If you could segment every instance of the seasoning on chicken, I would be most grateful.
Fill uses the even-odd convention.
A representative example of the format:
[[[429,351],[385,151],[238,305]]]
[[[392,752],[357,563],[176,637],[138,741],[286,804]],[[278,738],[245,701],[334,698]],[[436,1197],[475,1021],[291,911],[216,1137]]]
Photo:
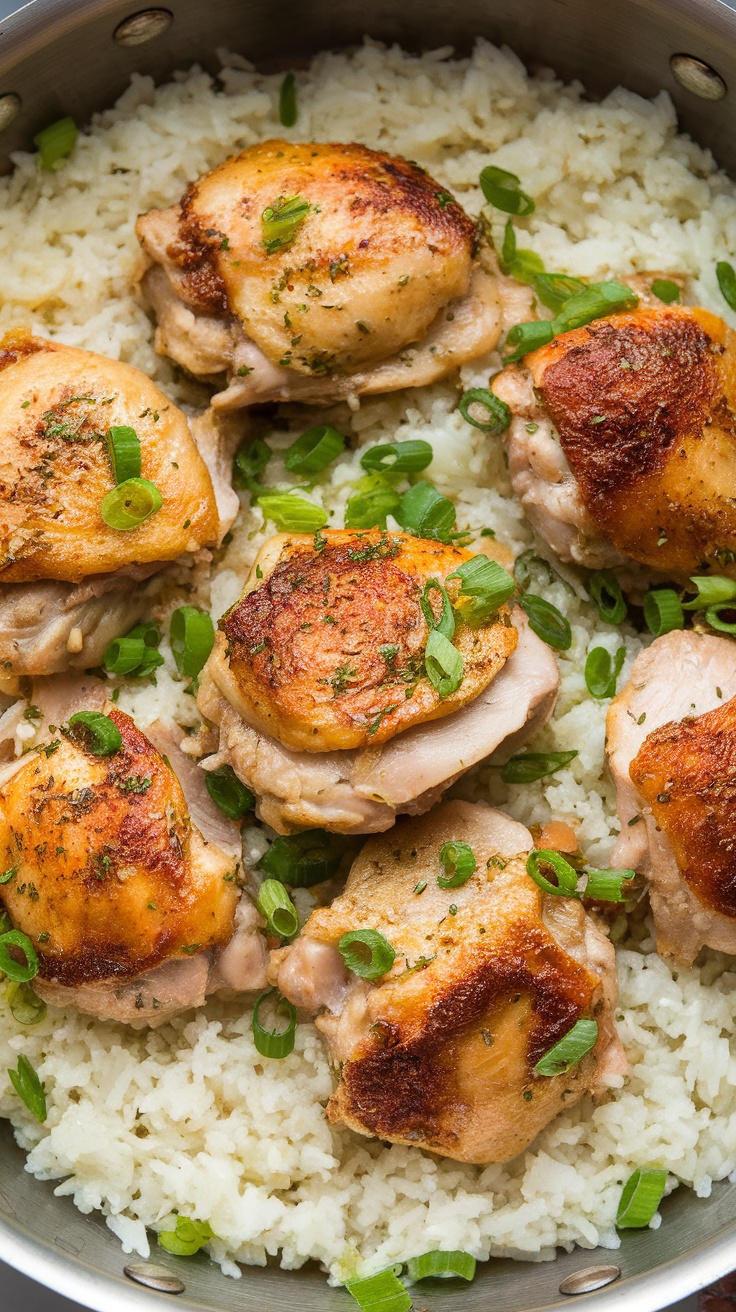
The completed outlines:
[[[715,566],[722,574],[736,553],[736,371],[736,336],[718,317],[701,309],[649,307],[608,317],[566,333],[526,357],[522,364],[508,366],[493,382],[494,391],[511,407],[514,416],[509,431],[509,464],[513,487],[534,527],[560,558],[596,569],[622,567],[633,561],[643,568],[629,575],[632,585],[654,574],[685,581],[692,574]]]
[[[526,857],[533,844],[528,830],[507,816],[484,805],[456,801],[440,806],[424,819],[400,822],[391,834],[369,840],[353,866],[344,893],[329,907],[314,911],[294,944],[271,954],[270,978],[296,1006],[319,1012],[316,1019],[340,1075],[326,1112],[330,1121],[385,1140],[422,1147],[460,1161],[483,1163],[509,1160],[527,1147],[550,1120],[585,1094],[619,1086],[628,1067],[614,1025],[616,982],[613,948],[576,900],[543,894],[526,872]],[[368,928],[380,932],[396,955],[385,976],[372,980],[348,972],[338,947],[343,935]],[[594,1047],[566,1072],[549,1077],[536,1072],[535,1065],[582,1018],[594,1019],[599,1027]],[[471,847],[476,869],[460,886],[440,887],[440,850],[457,839]]]
[[[448,602],[462,593],[461,580],[450,576],[471,557],[467,551],[401,534],[372,532],[332,531],[316,535],[278,535],[264,545],[252,569],[243,597],[223,618],[215,647],[200,680],[199,708],[220,730],[220,750],[206,767],[228,762],[258,796],[260,817],[280,831],[319,826],[343,832],[368,832],[390,827],[398,811],[425,811],[456,778],[513,734],[535,731],[551,714],[558,684],[556,663],[548,648],[525,627],[523,617],[502,605],[478,626],[458,620],[450,646],[459,670],[447,685],[427,674],[428,610],[436,624],[445,605],[440,584],[445,584]]]
[[[232,490],[218,489],[221,517],[207,466],[193,440],[185,417],[140,371],[100,356],[17,332],[7,335],[0,344],[0,434],[3,451],[0,479],[0,666],[13,677],[94,665],[110,640],[139,618],[161,585],[164,566],[190,572],[205,548],[216,544],[235,515]],[[160,506],[137,524],[120,517],[120,508],[102,511],[104,501],[129,478]],[[212,422],[206,431],[208,457],[216,470],[222,434]]]
[[[158,317],[157,347],[196,376],[211,381],[224,372],[230,385],[213,400],[217,407],[238,407],[267,400],[321,402],[352,394],[382,392],[429,383],[494,348],[499,338],[499,303],[491,256],[483,247],[489,270],[475,253],[475,226],[452,196],[416,164],[361,145],[298,143],[273,140],[246,149],[192,184],[179,204],[141,216],[136,229],[152,265],[143,282]]]
[[[736,646],[732,641],[691,631],[674,631],[658,639],[637,657],[626,686],[610,705],[607,727],[608,762],[616,785],[621,832],[612,863],[639,870],[648,879],[658,950],[689,966],[703,945],[728,953],[736,953],[736,860],[733,836],[736,799]]]
[[[108,704],[103,729],[112,741],[105,756],[89,730],[73,719],[40,749],[4,771],[0,792],[0,851],[3,867],[0,897],[15,927],[29,937],[40,959],[40,972],[33,985],[48,1002],[135,1025],[158,1024],[179,1011],[202,1005],[207,994],[221,988],[248,990],[262,987],[265,973],[265,942],[257,930],[263,921],[238,886],[238,858],[206,838],[192,821],[185,796],[168,756],[163,758],[128,716]]]

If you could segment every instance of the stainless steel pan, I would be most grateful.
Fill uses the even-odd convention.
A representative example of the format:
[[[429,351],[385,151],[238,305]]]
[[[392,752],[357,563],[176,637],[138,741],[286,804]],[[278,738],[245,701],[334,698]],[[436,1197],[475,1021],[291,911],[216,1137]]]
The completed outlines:
[[[82,124],[94,110],[109,104],[124,88],[134,69],[163,80],[175,69],[196,62],[215,68],[214,52],[220,45],[236,49],[263,67],[299,66],[319,49],[356,43],[366,34],[415,49],[449,44],[466,51],[478,34],[511,45],[528,63],[552,65],[564,78],[580,77],[592,95],[603,94],[620,82],[648,96],[665,87],[673,96],[683,125],[736,175],[736,0],[458,0],[217,0],[166,0],[166,6],[141,12],[132,0],[35,0],[0,26],[0,168],[8,169],[10,152],[28,144],[34,132],[66,113]],[[432,1312],[539,1312],[579,1302],[592,1312],[653,1312],[712,1282],[736,1265],[736,1189],[721,1184],[705,1202],[682,1188],[664,1203],[661,1230],[625,1233],[620,1251],[564,1254],[554,1263],[489,1262],[470,1287],[422,1291],[415,1304]],[[168,1295],[132,1284],[122,1273],[127,1260],[100,1218],[85,1217],[23,1170],[23,1157],[5,1124],[0,1131],[0,1257],[64,1294],[102,1312],[159,1308]],[[167,1259],[164,1265],[186,1285],[177,1307],[207,1312],[312,1312],[340,1312],[356,1306],[343,1290],[330,1290],[319,1270],[285,1273],[276,1268],[248,1268],[239,1283],[224,1277],[204,1259]],[[622,1276],[608,1287],[572,1299],[559,1291],[560,1283],[583,1267],[614,1261]]]

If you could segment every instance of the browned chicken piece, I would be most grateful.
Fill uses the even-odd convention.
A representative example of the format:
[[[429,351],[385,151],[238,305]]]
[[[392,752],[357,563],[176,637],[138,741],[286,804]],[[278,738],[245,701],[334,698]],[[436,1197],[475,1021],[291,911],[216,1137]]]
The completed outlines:
[[[105,712],[122,737],[121,747],[106,757],[95,755],[74,726],[56,729],[56,736],[12,767],[3,767],[0,789],[0,852],[5,873],[0,898],[15,926],[29,936],[39,956],[40,971],[34,985],[45,1000],[105,1018],[136,1024],[159,1024],[178,1011],[201,1005],[208,993],[221,988],[244,990],[262,987],[265,975],[265,944],[257,929],[264,923],[238,886],[239,859],[207,839],[191,819],[185,795],[172,766],[126,715],[108,704]],[[69,688],[62,687],[56,706],[75,704]],[[100,703],[92,691],[92,706]]]
[[[416,164],[361,145],[298,143],[270,140],[229,159],[191,185],[179,204],[141,216],[136,228],[151,265],[143,283],[158,318],[157,347],[196,376],[210,380],[225,372],[230,386],[213,400],[217,407],[233,408],[270,400],[330,401],[351,394],[387,391],[429,383],[496,347],[500,332],[499,297],[490,255],[484,247],[486,265],[475,255],[476,227],[449,193]]]
[[[85,351],[59,345],[20,331],[7,335],[0,344],[0,434],[3,452],[0,474],[0,663],[14,677],[94,665],[110,640],[136,619],[161,585],[163,567],[190,573],[205,549],[216,544],[236,514],[232,491],[219,480],[217,501],[208,469],[192,438],[185,416],[140,371]],[[100,504],[115,485],[107,439],[111,428],[134,428],[141,445],[141,476],[156,485],[163,499],[160,509],[138,526],[125,532],[111,527],[101,518]],[[214,421],[208,424],[203,445],[216,473],[225,437]]]
[[[452,602],[462,593],[461,579],[448,577],[473,556],[470,551],[404,534],[371,531],[339,530],[314,535],[281,533],[268,540],[255,560],[240,600],[224,615],[208,668],[215,682],[245,721],[295,751],[317,752],[377,747],[407,728],[453,713],[478,695],[494,678],[517,645],[517,634],[505,605],[481,626],[458,623],[452,640],[464,663],[460,687],[442,697],[427,677],[424,661],[429,629],[422,600],[438,621],[443,605],[441,588],[426,589],[431,580],[445,584]]]
[[[639,870],[648,879],[658,950],[689,966],[703,945],[730,953],[736,952],[736,863],[733,836],[733,807],[736,800],[736,646],[730,640],[689,631],[675,631],[658,639],[636,658],[629,681],[609,708],[607,728],[609,763],[616,787],[621,834],[612,859],[615,865]]]
[[[616,980],[613,948],[576,900],[543,894],[526,872],[526,856],[533,845],[530,832],[507,816],[484,805],[456,801],[442,805],[421,820],[401,821],[390,835],[369,840],[354,864],[344,892],[330,907],[314,911],[295,943],[272,954],[270,977],[295,1005],[319,1012],[316,1021],[340,1075],[326,1112],[330,1121],[385,1140],[422,1147],[457,1160],[476,1163],[507,1161],[523,1151],[555,1116],[585,1095],[620,1085],[628,1066],[614,1027]],[[388,974],[372,982],[347,973],[337,946],[343,934],[362,929],[377,930],[397,953]],[[598,1038],[593,1049],[566,1073],[546,1078],[535,1071],[535,1064],[584,1016],[598,1021]],[[458,838],[472,847],[477,869],[461,887],[441,889],[440,848]]]
[[[734,456],[736,393],[736,336],[719,318],[702,309],[649,307],[603,319],[564,334],[505,370],[492,382],[495,393],[510,405],[514,416],[509,431],[509,464],[513,487],[534,527],[559,557],[594,569],[638,565],[629,576],[632,586],[654,574],[684,581],[709,567],[727,573],[736,547],[736,467]]]

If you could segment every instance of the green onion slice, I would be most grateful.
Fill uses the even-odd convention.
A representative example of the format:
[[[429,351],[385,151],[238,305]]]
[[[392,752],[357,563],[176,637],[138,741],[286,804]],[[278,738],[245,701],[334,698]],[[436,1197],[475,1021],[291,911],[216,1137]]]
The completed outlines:
[[[718,632],[731,635],[736,634],[736,622],[726,620],[721,617],[721,610],[733,615],[736,610],[736,605],[730,602],[729,603],[714,605],[707,608],[705,614],[705,618],[708,624]]]
[[[9,980],[19,983],[26,983],[35,978],[39,970],[38,957],[31,941],[23,932],[17,929],[10,929],[0,935],[0,972],[4,973]],[[11,948],[21,953],[25,959],[23,963],[19,962],[11,953]]]
[[[215,634],[212,619],[208,613],[191,606],[184,606],[176,609],[171,615],[169,636],[173,655],[180,675],[192,679],[198,676],[207,660],[214,644]]]
[[[336,429],[328,425],[317,425],[305,431],[287,450],[284,457],[285,468],[290,472],[298,474],[314,474],[322,472],[345,450],[346,438]]]
[[[68,732],[70,737],[92,755],[106,757],[120,750],[122,743],[122,737],[118,728],[108,716],[100,712],[92,711],[80,711],[71,716],[68,723]]]
[[[470,425],[483,431],[496,435],[503,432],[509,427],[511,420],[511,412],[509,406],[488,389],[472,388],[464,393],[458,403],[458,408],[462,416]]]
[[[719,261],[716,266],[716,273],[719,287],[724,298],[731,309],[736,311],[736,273],[732,265],[726,261]]]
[[[6,991],[6,998],[13,1018],[19,1023],[25,1026],[32,1026],[41,1022],[45,1017],[47,1010],[46,1004],[35,992],[28,982],[22,981],[15,981],[8,984]]]
[[[55,122],[44,129],[33,138],[34,143],[38,149],[38,160],[41,167],[45,170],[49,170],[60,160],[69,156],[76,142],[78,135],[78,130],[72,117],[67,116]]]
[[[718,605],[736,598],[736,581],[723,576],[710,575],[708,576],[692,576],[690,581],[696,589],[696,595],[693,599],[681,602],[683,610],[693,610],[704,609],[712,605]]]
[[[624,647],[619,647],[612,659],[608,650],[602,647],[595,647],[588,653],[585,666],[585,680],[588,691],[594,698],[600,700],[614,696],[616,692],[617,681],[625,659],[626,651]]]
[[[655,589],[646,593],[643,600],[644,619],[649,629],[657,638],[669,632],[683,628],[684,622],[683,607],[676,592],[672,589]]]
[[[18,1059],[18,1070],[8,1069],[8,1075],[15,1092],[19,1096],[36,1120],[42,1123],[47,1119],[47,1107],[44,1087],[32,1065],[25,1056],[21,1054]]]
[[[506,344],[516,347],[511,353],[504,356],[504,364],[517,362],[527,354],[551,342],[554,338],[554,330],[551,322],[544,320],[522,322],[512,327],[507,336]]]
[[[350,1282],[345,1287],[358,1304],[362,1312],[411,1312],[412,1300],[407,1290],[398,1278],[395,1270],[392,1268],[367,1278]]]
[[[532,549],[527,549],[515,560],[513,573],[518,586],[525,591],[533,584],[540,586],[547,585],[561,580],[560,578],[546,559],[540,556]]]
[[[438,886],[443,889],[456,888],[465,884],[470,878],[477,868],[477,862],[473,850],[466,842],[459,840],[453,840],[445,843],[439,851],[439,861],[444,873],[437,876]]]
[[[530,627],[536,635],[556,650],[568,650],[572,641],[571,627],[568,621],[555,606],[541,597],[526,593],[519,598],[519,604],[527,615]]]
[[[539,300],[545,307],[557,313],[571,296],[583,290],[586,285],[580,280],[566,275],[540,272],[532,279],[532,284]]]
[[[544,272],[544,265],[542,259],[531,250],[517,248],[516,237],[512,222],[509,218],[505,226],[502,248],[499,257],[499,264],[503,273],[521,282],[528,284],[533,283],[536,275]]]
[[[588,285],[565,301],[553,322],[555,336],[585,325],[594,320],[622,310],[634,308],[638,303],[638,298],[631,289],[615,280],[611,280]]]
[[[455,524],[456,517],[455,506],[450,499],[441,495],[433,485],[421,479],[403,495],[395,512],[396,521],[407,531],[416,536],[433,540],[446,541]]]
[[[158,1234],[158,1243],[165,1251],[178,1256],[194,1256],[214,1235],[209,1223],[195,1220],[179,1215],[176,1219],[176,1231],[163,1231]]]
[[[373,980],[383,977],[391,968],[397,956],[391,945],[380,932],[374,929],[362,929],[343,934],[338,943],[338,949],[348,969],[361,978]]]
[[[257,503],[263,512],[264,518],[272,520],[280,531],[305,532],[313,532],[325,526],[329,517],[327,511],[297,495],[286,493],[260,496]]]
[[[281,84],[279,96],[279,122],[286,127],[291,127],[295,125],[298,115],[296,98],[295,77],[292,71],[285,75]]]
[[[165,661],[158,649],[160,634],[158,628],[154,622],[146,622],[135,626],[126,635],[111,642],[103,655],[103,666],[111,673],[142,678],[149,675]]]
[[[514,755],[506,762],[501,771],[501,779],[506,784],[528,784],[555,773],[564,767],[579,754],[576,750],[548,753],[539,753],[527,752]]]
[[[273,454],[271,449],[263,439],[257,438],[239,448],[233,463],[233,481],[236,486],[246,488],[257,494],[261,490],[259,482]]]
[[[435,629],[449,640],[454,636],[455,628],[455,620],[452,606],[445,588],[437,579],[431,578],[426,581],[424,590],[420,598],[420,605],[427,624],[430,630]],[[433,591],[439,592],[442,606],[439,618],[436,620],[431,606],[430,597]]]
[[[289,247],[294,240],[311,207],[309,202],[299,195],[295,195],[287,197],[282,195],[270,205],[265,208],[262,214],[262,241],[269,255],[280,249]]]
[[[578,872],[555,850],[540,849],[532,851],[528,856],[526,866],[527,872],[538,887],[548,894],[559,896],[577,897]],[[541,872],[540,865],[550,868],[556,876],[556,885]]]
[[[296,1031],[296,1009],[293,1004],[279,994],[275,988],[261,995],[255,1004],[253,1013],[252,1028],[256,1049],[262,1056],[275,1059],[283,1059],[293,1051]],[[276,998],[276,1011],[288,1016],[289,1022],[286,1028],[269,1030],[261,1025],[259,1017],[262,1004],[274,997]]]
[[[138,527],[154,514],[159,511],[163,503],[163,498],[158,488],[151,481],[138,477],[133,477],[121,482],[104,497],[100,506],[100,514],[104,522],[110,527],[118,531],[129,531]]]
[[[391,488],[385,484],[354,495],[348,500],[345,513],[345,527],[365,529],[373,527],[386,528],[387,515],[395,515],[401,501],[400,495]]]
[[[409,440],[382,444],[368,448],[361,457],[360,463],[362,468],[368,472],[393,473],[417,473],[429,466],[433,458],[433,449],[429,443],[421,439]]]
[[[624,888],[635,876],[636,871],[628,869],[592,869],[587,871],[587,882],[584,891],[584,896],[595,900],[620,903],[626,901],[630,894],[630,888]]]
[[[466,1252],[461,1250],[446,1251],[442,1250],[435,1250],[409,1260],[406,1272],[413,1283],[426,1278],[461,1278],[471,1282],[474,1278],[476,1269],[476,1259]]]
[[[464,669],[462,655],[439,630],[433,629],[429,634],[425,649],[425,667],[428,678],[442,700],[456,691],[462,682]]]
[[[650,290],[655,297],[667,305],[680,302],[680,288],[677,283],[671,280],[663,279],[657,279],[652,282]]]
[[[258,894],[257,903],[258,909],[268,922],[268,932],[282,939],[290,939],[298,932],[299,924],[297,911],[282,882],[273,878],[267,878],[262,885]]]
[[[141,473],[141,445],[137,433],[132,427],[124,426],[113,426],[107,432],[107,442],[113,477],[117,485],[132,478],[139,478]]]
[[[588,585],[589,591],[595,602],[601,619],[612,625],[619,625],[626,619],[628,608],[619,584],[614,574],[609,570],[598,571],[591,575]]]
[[[504,568],[480,553],[459,566],[447,579],[460,578],[462,587],[456,608],[464,621],[472,626],[484,624],[515,592],[515,581]]]
[[[515,174],[495,166],[487,166],[481,172],[479,181],[481,189],[486,200],[498,210],[518,216],[527,216],[535,210],[535,201],[521,189],[520,179]]]
[[[552,1077],[565,1073],[596,1045],[598,1034],[598,1025],[594,1019],[583,1018],[578,1020],[568,1033],[548,1050],[536,1064],[534,1069],[540,1075]]]
[[[313,829],[296,834],[277,837],[258,863],[260,869],[270,876],[293,887],[308,887],[326,880],[337,874],[346,853],[353,850],[354,845],[351,839],[319,829]]]
[[[231,820],[238,820],[254,808],[255,802],[254,794],[241,782],[230,765],[224,765],[214,770],[205,772],[205,784],[209,795],[222,812]]]
[[[616,1228],[642,1228],[648,1226],[657,1211],[665,1190],[668,1174],[666,1170],[649,1167],[641,1167],[634,1171],[624,1185],[618,1207],[616,1219]]]

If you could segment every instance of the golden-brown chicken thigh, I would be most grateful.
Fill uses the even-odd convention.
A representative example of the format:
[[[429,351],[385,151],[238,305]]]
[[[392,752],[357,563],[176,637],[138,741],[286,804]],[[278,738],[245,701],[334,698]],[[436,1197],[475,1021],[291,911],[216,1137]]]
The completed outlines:
[[[295,143],[273,140],[251,147],[193,183],[179,205],[140,217],[137,235],[153,264],[145,284],[158,316],[158,348],[201,377],[227,371],[232,386],[215,401],[218,406],[245,405],[257,400],[321,400],[354,392],[381,391],[427,383],[495,346],[499,331],[498,300],[493,278],[474,257],[475,227],[453,197],[416,164],[358,145]]]
[[[176,1011],[202,1002],[216,972],[216,961],[233,939],[239,898],[237,859],[206,839],[192,821],[181,785],[171,766],[127,715],[108,705],[106,718],[120,734],[120,746],[106,757],[95,754],[80,725],[71,722],[15,769],[6,769],[0,792],[0,860],[4,871],[0,897],[15,927],[30,937],[40,961],[37,989],[51,1002],[70,1002],[81,1010],[116,1019],[157,1022]]]
[[[730,565],[736,550],[736,336],[718,317],[702,309],[646,307],[604,319],[563,334],[493,380],[494,391],[510,405],[514,416],[509,432],[509,461],[513,486],[534,526],[560,558],[595,568],[617,567],[634,560],[648,572],[685,581],[692,573]]]
[[[402,821],[390,835],[369,840],[352,868],[344,893],[327,908],[315,910],[295,943],[272,954],[271,978],[297,1006],[320,1011],[315,1022],[325,1037],[340,1078],[328,1108],[328,1118],[365,1134],[426,1148],[457,1160],[479,1163],[508,1160],[524,1149],[556,1114],[588,1092],[619,1084],[627,1066],[613,1023],[616,989],[613,949],[576,900],[544,895],[526,873],[526,855],[533,845],[527,829],[487,806],[450,802],[420,820]],[[394,949],[396,960],[383,977],[372,982],[347,973],[337,946],[345,932],[376,929]],[[599,1034],[591,1050],[566,1072],[550,1077],[535,1071],[536,1063],[582,1018],[596,1019]],[[476,871],[460,887],[440,888],[440,849],[455,839],[471,846]]]

